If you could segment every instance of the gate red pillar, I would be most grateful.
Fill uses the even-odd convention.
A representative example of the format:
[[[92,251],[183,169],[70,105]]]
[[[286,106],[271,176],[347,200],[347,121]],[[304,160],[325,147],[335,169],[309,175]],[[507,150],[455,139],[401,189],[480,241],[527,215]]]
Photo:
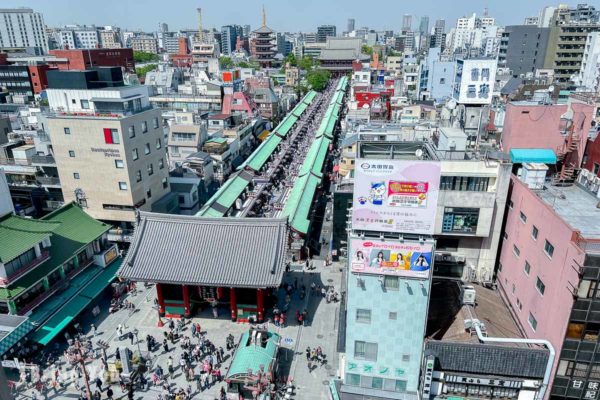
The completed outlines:
[[[236,292],[235,288],[231,287],[230,290],[230,296],[231,316],[231,320],[235,322],[237,319],[237,305]]]
[[[264,289],[257,289],[257,304],[258,322],[261,323],[264,321]]]
[[[157,300],[158,306],[159,316],[164,316],[165,312],[165,306],[163,294],[162,290],[162,286],[160,283],[156,283]]]
[[[182,285],[183,292],[184,310],[184,316],[186,317],[190,317],[191,315],[190,301],[189,294],[189,286],[187,285]]]

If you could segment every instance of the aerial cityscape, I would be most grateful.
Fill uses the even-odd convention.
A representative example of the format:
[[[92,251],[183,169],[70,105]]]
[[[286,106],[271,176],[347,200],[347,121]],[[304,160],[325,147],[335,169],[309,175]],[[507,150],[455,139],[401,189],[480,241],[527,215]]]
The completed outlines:
[[[443,2],[438,8],[424,0],[418,13],[403,4],[327,3],[312,22],[306,8],[270,1],[235,5],[148,2],[137,16],[130,1],[112,18],[113,0],[101,3],[31,0],[31,4],[1,4],[0,18],[0,400],[50,399],[267,400],[600,399],[600,5],[518,3]]]

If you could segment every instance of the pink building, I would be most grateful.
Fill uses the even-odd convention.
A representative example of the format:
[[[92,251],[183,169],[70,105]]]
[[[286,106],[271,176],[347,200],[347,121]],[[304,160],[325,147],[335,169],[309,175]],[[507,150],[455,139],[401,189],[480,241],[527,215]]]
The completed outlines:
[[[553,150],[558,157],[565,151],[566,135],[560,132],[565,127],[561,122],[561,116],[569,109],[566,104],[554,104],[548,105],[527,101],[513,102],[507,104],[504,124],[501,141],[502,150],[507,153],[512,149],[521,148],[548,148]],[[591,124],[594,109],[592,105],[572,102],[574,130],[577,146],[576,153],[578,162],[577,166],[581,165],[587,137]]]
[[[502,245],[497,280],[502,295],[509,305],[524,334],[530,338],[548,339],[553,345],[556,352],[551,393],[553,398],[582,398],[589,382],[594,388],[600,380],[600,348],[597,356],[590,354],[596,351],[600,328],[600,312],[592,312],[600,309],[600,290],[596,291],[600,274],[600,210],[596,207],[600,199],[578,186],[559,187],[549,186],[535,191],[513,174],[511,181],[509,208],[507,212],[504,239]],[[576,361],[585,356],[586,362]]]

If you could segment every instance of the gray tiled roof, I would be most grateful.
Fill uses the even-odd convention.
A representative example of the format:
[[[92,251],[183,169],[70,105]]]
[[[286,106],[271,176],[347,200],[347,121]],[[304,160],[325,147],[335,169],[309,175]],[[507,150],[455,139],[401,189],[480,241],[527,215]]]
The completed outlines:
[[[204,218],[192,216],[159,214],[142,212],[130,249],[117,275],[131,280],[167,283],[213,286],[259,288],[278,287],[281,283],[285,267],[287,232],[287,219],[249,218]]]
[[[537,348],[531,348],[511,347],[496,345],[439,341],[427,341],[425,348],[425,355],[434,355],[437,359],[440,370],[448,372],[458,372],[482,375],[489,375],[511,377],[543,378],[549,354],[548,350]]]

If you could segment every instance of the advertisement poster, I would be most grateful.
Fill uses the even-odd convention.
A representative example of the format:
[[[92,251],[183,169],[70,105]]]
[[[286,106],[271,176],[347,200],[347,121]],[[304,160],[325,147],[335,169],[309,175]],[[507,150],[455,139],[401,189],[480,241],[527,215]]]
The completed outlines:
[[[357,273],[365,273],[381,275],[390,275],[424,279],[428,278],[432,263],[432,248],[431,244],[405,243],[390,241],[380,241],[356,239],[351,239],[351,246],[352,252],[350,261],[351,265],[351,271]]]
[[[353,229],[414,234],[433,234],[437,207],[441,170],[440,162],[411,160],[371,160],[357,159],[355,170],[352,222]]]

